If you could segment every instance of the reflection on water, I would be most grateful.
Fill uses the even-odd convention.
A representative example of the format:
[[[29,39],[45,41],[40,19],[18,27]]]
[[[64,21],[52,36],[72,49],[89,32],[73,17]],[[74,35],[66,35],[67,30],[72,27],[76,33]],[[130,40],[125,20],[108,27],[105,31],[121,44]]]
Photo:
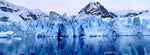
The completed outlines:
[[[23,54],[28,55],[105,55],[109,54],[120,55],[150,55],[150,36],[138,37],[140,36],[122,36],[118,38],[99,37],[88,37],[88,36],[80,38],[81,37],[66,37],[60,38],[59,42],[57,37],[47,37],[43,36],[39,37],[35,37],[29,36],[31,37],[16,38],[12,39],[6,38],[0,38],[0,55],[25,55]]]

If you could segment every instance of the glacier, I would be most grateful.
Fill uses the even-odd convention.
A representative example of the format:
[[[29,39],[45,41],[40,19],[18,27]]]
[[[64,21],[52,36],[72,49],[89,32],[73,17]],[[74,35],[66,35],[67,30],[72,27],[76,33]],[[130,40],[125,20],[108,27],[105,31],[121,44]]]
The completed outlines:
[[[140,17],[128,18],[124,19],[118,18],[110,19],[112,18],[103,19],[99,16],[89,16],[85,15],[83,19],[78,19],[81,17],[80,16],[73,19],[67,19],[61,16],[56,16],[56,14],[52,14],[52,17],[51,14],[49,20],[48,20],[44,18],[40,18],[35,21],[36,20],[31,20],[24,22],[5,22],[0,23],[0,33],[5,32],[14,32],[10,34],[6,34],[5,37],[0,37],[0,44],[1,42],[0,46],[2,47],[0,50],[4,52],[2,53],[8,55],[11,53],[12,55],[21,54],[26,54],[45,55],[58,55],[69,54],[78,55],[87,54],[91,55],[92,54],[96,55],[101,54],[99,55],[114,53],[114,54],[131,55],[137,55],[137,54],[141,55],[145,54],[146,55],[150,54],[149,36],[148,34],[150,33],[149,26],[149,21],[145,19],[141,19]]]
[[[98,2],[91,2],[78,13],[80,14],[73,16],[69,17],[64,14],[65,15],[60,15],[52,10],[48,15],[40,10],[36,9],[37,10],[30,10],[26,8],[14,5],[10,3],[3,0],[0,0],[0,55],[110,55],[108,54],[117,55],[149,55],[150,53],[150,34],[149,36],[150,30],[150,12],[149,10],[143,11],[134,11],[130,10],[119,12],[121,11],[115,12],[111,12],[106,9]]]

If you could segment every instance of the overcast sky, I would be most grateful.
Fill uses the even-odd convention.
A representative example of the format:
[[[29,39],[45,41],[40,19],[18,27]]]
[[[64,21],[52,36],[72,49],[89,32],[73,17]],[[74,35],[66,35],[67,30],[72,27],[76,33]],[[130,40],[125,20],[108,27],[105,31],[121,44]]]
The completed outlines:
[[[82,8],[88,4],[91,0],[6,0],[14,4],[21,6],[23,6],[30,9],[41,9],[41,10],[49,12],[50,11],[54,11],[60,14],[67,13],[67,15],[74,15],[78,13]],[[103,6],[109,10],[115,9],[116,10],[124,10],[128,9],[141,10],[148,10],[146,9],[150,10],[150,5],[149,7],[150,3],[150,0],[98,0]]]

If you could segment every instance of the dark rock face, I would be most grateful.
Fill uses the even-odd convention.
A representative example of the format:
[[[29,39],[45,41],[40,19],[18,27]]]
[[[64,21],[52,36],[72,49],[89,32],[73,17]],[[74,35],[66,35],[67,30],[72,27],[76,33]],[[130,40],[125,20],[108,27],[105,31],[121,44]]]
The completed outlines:
[[[111,16],[115,17],[119,17],[117,15],[112,12],[109,12]]]
[[[138,13],[129,13],[127,14],[120,17],[133,17],[139,15]]]
[[[4,22],[8,22],[8,17],[2,17],[1,16],[0,21]]]
[[[31,20],[27,18],[26,18],[21,15],[18,16],[21,17],[24,21]]]
[[[18,16],[21,17],[24,21],[31,20],[29,17],[30,17],[34,20],[37,20],[38,19],[37,15],[30,13],[26,16],[28,17],[24,17],[22,14]]]
[[[9,8],[4,7],[0,7],[1,10],[5,12],[13,12],[13,10]]]
[[[139,12],[139,14],[142,14],[146,12],[149,12],[149,10],[147,10]]]
[[[111,12],[111,15],[109,11],[108,13],[108,10],[102,5],[98,2],[92,2],[94,3],[89,3],[86,7],[82,9],[79,13],[84,12],[89,15],[100,15],[104,18],[109,18],[107,17],[112,18],[116,17],[116,15],[115,14]]]
[[[142,14],[148,12],[148,10],[144,10],[146,11],[143,11],[135,13],[127,13],[126,15],[122,15],[119,17],[134,17]]]
[[[13,13],[14,12],[18,12],[20,10],[14,10],[10,8],[4,7],[0,7],[0,11],[1,10],[5,12],[9,12]]]
[[[38,18],[35,14],[29,13],[30,14],[26,16],[28,17],[32,17],[33,20],[37,20]]]

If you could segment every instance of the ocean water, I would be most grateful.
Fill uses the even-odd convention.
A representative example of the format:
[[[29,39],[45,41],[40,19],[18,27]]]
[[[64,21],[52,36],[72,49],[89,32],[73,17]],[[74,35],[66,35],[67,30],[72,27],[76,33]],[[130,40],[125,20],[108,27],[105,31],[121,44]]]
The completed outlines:
[[[41,36],[37,38],[34,37],[34,36],[30,36],[25,38],[20,39],[18,38],[19,39],[0,38],[0,55],[111,55],[109,54],[116,55],[149,55],[150,53],[150,36],[120,36],[117,38],[111,38],[103,36],[96,36],[88,37],[90,36],[78,37],[61,37],[59,38],[55,37]],[[111,37],[113,37],[112,35]]]

